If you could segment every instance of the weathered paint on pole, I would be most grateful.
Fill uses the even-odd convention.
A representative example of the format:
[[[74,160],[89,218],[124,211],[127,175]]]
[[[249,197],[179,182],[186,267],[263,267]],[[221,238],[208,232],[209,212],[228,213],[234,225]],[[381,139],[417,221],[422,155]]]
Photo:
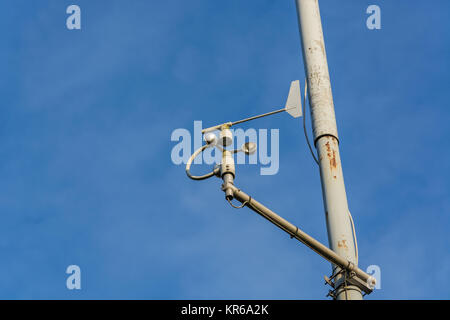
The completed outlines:
[[[302,46],[305,71],[307,79],[314,143],[318,153],[322,188],[329,244],[331,249],[341,256],[357,265],[357,255],[353,239],[353,235],[346,194],[339,150],[339,142],[331,87],[320,15],[318,0],[296,0],[297,12]],[[354,286],[345,286],[342,276],[337,276],[336,281],[336,298],[354,300],[363,298],[360,289]],[[334,274],[341,269],[334,266]]]

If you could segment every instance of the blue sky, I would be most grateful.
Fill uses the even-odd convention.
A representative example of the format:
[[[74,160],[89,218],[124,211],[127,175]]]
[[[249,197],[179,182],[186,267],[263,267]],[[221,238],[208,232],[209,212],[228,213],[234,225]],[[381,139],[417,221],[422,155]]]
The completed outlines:
[[[325,299],[324,275],[329,275],[331,265],[250,211],[232,209],[223,198],[218,178],[197,182],[187,179],[183,167],[172,164],[170,135],[175,128],[193,129],[193,120],[201,120],[208,126],[273,110],[285,101],[290,80],[300,79],[303,88],[304,73],[294,1],[211,1],[203,0],[137,1],[43,1],[7,0],[0,3],[0,263],[0,299]],[[373,264],[381,266],[382,290],[376,290],[368,299],[449,299],[450,265],[448,227],[450,223],[449,106],[450,2],[442,0],[430,2],[398,0],[393,1],[321,0],[321,12],[338,125],[342,160],[350,210],[356,223],[361,269]],[[280,171],[274,176],[259,176],[259,166],[239,166],[235,184],[325,244],[327,241],[319,174],[302,135],[301,121],[283,114],[254,122],[254,128],[280,129]],[[370,31],[365,26],[367,6],[378,3],[382,11],[382,30]],[[66,9],[72,3],[82,7],[82,30],[66,30]],[[66,290],[66,267],[72,264],[81,266],[82,290]]]

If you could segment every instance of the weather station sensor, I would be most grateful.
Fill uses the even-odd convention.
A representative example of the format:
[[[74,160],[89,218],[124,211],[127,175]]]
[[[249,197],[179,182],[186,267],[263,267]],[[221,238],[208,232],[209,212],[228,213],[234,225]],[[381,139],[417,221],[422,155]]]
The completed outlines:
[[[334,104],[318,0],[295,0],[305,75],[305,87],[302,104],[299,80],[292,81],[286,103],[281,109],[236,121],[219,124],[202,130],[206,144],[194,152],[186,163],[186,173],[192,180],[203,180],[215,176],[222,180],[221,190],[225,193],[225,198],[233,208],[247,207],[255,212],[330,262],[332,273],[330,277],[325,276],[325,283],[331,287],[327,295],[337,300],[362,300],[364,295],[372,292],[376,284],[375,278],[368,274],[358,267],[358,249],[355,225],[348,204],[339,146],[341,140],[338,135]],[[236,152],[243,152],[249,155],[256,152],[256,142],[248,142],[236,151],[231,149],[233,134],[231,128],[242,123],[277,114],[284,112],[295,118],[303,116],[303,129],[306,141],[312,156],[319,169],[329,247],[316,240],[235,186],[236,170],[233,157]],[[193,160],[208,148],[216,148],[222,153],[221,162],[205,175],[193,176],[190,171]],[[309,109],[311,116],[311,127],[313,135],[312,145],[309,140],[305,122],[307,90],[309,93]],[[219,131],[219,137],[212,136],[214,131]]]
[[[220,130],[222,136],[229,133],[222,133],[224,130],[236,125],[242,123],[268,116],[283,112],[286,112],[292,116],[292,117],[297,118],[302,116],[302,108],[301,99],[299,79],[295,81],[292,81],[290,88],[289,93],[285,107],[281,109],[248,118],[233,122],[228,122],[211,127],[203,129],[201,134],[204,134],[218,130]]]
[[[223,183],[221,189],[225,194],[225,198],[233,208],[242,208],[245,206],[254,211],[287,233],[293,238],[301,242],[337,267],[335,272],[330,278],[325,276],[326,283],[333,287],[335,293],[340,286],[340,284],[343,280],[346,286],[349,284],[358,288],[367,294],[370,293],[375,285],[375,279],[359,268],[356,263],[341,256],[277,214],[235,186],[236,170],[233,155],[238,152],[243,152],[248,155],[255,153],[257,149],[256,142],[246,142],[240,149],[232,150],[226,148],[232,145],[233,135],[230,128],[242,123],[277,114],[277,113],[286,112],[294,118],[302,117],[302,108],[299,79],[291,82],[288,97],[284,108],[270,112],[236,121],[232,122],[227,122],[201,130],[206,144],[195,151],[188,160],[186,164],[186,173],[188,177],[194,180],[203,180],[215,176],[222,179]],[[217,148],[222,154],[222,160],[220,165],[216,165],[212,171],[204,175],[198,176],[192,175],[190,171],[191,165],[195,158],[208,148]],[[220,132],[218,139],[213,132],[218,130]],[[233,200],[240,201],[240,206],[233,204]],[[306,84],[305,86],[305,101],[306,99]]]

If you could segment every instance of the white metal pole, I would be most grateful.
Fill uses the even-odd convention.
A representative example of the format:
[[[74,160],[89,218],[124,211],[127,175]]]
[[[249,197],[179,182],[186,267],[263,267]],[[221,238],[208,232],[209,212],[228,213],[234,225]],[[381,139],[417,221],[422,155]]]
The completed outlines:
[[[322,188],[329,243],[331,249],[341,256],[357,265],[357,254],[354,241],[346,194],[339,150],[339,144],[332,93],[321,21],[318,0],[295,0],[296,2],[303,53],[304,64],[308,87],[314,143],[318,153]],[[344,276],[338,275],[336,279],[336,298],[352,300],[362,299],[361,290],[355,286],[346,284]],[[334,274],[341,270],[338,266],[333,265]]]

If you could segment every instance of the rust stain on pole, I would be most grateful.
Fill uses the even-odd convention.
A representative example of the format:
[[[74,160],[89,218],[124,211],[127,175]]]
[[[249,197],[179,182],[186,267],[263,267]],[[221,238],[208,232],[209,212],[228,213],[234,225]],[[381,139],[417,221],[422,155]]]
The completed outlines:
[[[338,241],[338,247],[340,248],[344,248],[342,249],[348,250],[348,247],[346,243],[346,240],[340,240],[342,241]]]
[[[325,144],[327,153],[327,157],[328,157],[330,165],[330,169],[332,172],[333,174],[333,170],[337,169],[337,163],[335,147],[337,147],[337,143],[335,138],[334,137],[330,137],[333,142],[333,149],[330,145],[330,143],[329,141]],[[336,179],[336,175],[334,173],[332,177]]]

